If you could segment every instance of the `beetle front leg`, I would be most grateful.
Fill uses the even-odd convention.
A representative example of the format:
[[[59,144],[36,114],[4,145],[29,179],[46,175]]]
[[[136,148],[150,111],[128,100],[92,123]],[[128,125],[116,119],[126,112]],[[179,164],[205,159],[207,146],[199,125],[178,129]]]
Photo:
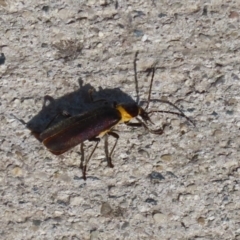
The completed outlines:
[[[164,130],[164,129],[167,125],[168,124],[164,124],[162,128],[156,129],[151,129],[143,122],[138,119],[136,119],[140,122],[136,123],[124,123],[128,126],[135,127],[143,127],[148,131],[153,134],[155,134],[159,135],[163,134]]]
[[[144,125],[140,122],[134,123],[129,122],[124,124],[128,125],[126,126],[137,127],[141,127]]]

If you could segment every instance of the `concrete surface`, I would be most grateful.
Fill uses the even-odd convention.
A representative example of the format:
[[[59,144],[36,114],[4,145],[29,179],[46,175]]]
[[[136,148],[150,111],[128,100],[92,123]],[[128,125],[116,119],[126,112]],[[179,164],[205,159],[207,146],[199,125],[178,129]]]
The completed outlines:
[[[1,53],[0,62],[1,117],[0,146],[0,239],[151,239],[198,239],[240,239],[240,176],[239,159],[240,139],[239,135],[240,119],[239,111],[240,75],[239,58],[240,42],[240,1],[203,0],[189,1],[114,1],[108,0],[70,1],[24,1],[0,0]],[[117,128],[120,138],[113,157],[114,169],[107,168],[102,140],[89,165],[86,182],[83,181],[81,171],[78,167],[81,158],[79,146],[60,156],[53,155],[31,135],[29,130],[14,118],[12,114],[28,122],[28,128],[43,129],[48,120],[57,112],[64,110],[76,114],[92,107],[87,93],[90,88],[95,88],[94,99],[103,97],[110,101],[134,101],[136,97],[133,62],[135,52],[139,50],[137,72],[140,100],[146,99],[149,89],[150,76],[147,71],[155,66],[156,70],[152,92],[152,97],[171,101],[183,110],[185,114],[196,122],[195,128],[185,119],[171,114],[157,114],[153,116],[156,128],[168,124],[161,136],[150,134],[144,129],[134,129],[121,124]],[[173,110],[170,106],[151,102],[150,109]],[[46,94],[57,100],[50,101],[42,110],[43,98]],[[86,155],[90,152],[91,143],[86,142]]]

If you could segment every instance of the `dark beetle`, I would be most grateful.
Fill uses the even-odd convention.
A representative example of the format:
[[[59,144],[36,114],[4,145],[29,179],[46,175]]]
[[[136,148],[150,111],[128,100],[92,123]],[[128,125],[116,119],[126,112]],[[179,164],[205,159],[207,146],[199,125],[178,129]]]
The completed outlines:
[[[79,144],[87,140],[92,139],[103,136],[107,133],[111,132],[113,127],[120,123],[128,123],[133,117],[140,116],[145,122],[150,120],[147,113],[142,108],[135,104],[117,104],[113,106],[103,106],[93,110],[74,116],[70,117],[63,121],[48,128],[41,133],[32,132],[47,148],[51,152],[56,155],[59,155],[65,152]]]
[[[37,139],[43,143],[50,152],[56,155],[60,155],[81,143],[81,149],[82,155],[80,167],[82,168],[84,181],[86,178],[86,172],[87,164],[92,156],[99,142],[101,136],[105,136],[105,149],[108,165],[109,167],[113,167],[111,160],[111,156],[116,146],[119,135],[113,131],[113,128],[120,123],[124,123],[130,126],[139,127],[143,127],[153,134],[162,134],[163,129],[156,129],[154,130],[149,128],[149,123],[153,124],[150,119],[149,114],[156,112],[176,114],[184,117],[189,121],[193,123],[180,109],[170,102],[157,99],[150,99],[151,91],[154,75],[154,69],[152,69],[152,76],[147,103],[147,107],[144,109],[136,103],[124,103],[122,104],[114,103],[110,105],[106,104],[97,108],[75,116],[70,116],[58,123],[51,126],[52,121],[50,122],[45,130],[41,132],[32,131],[32,133]],[[175,108],[180,112],[162,111],[154,111],[146,112],[150,101],[155,101],[169,104]],[[91,153],[83,165],[84,159],[83,142],[87,140],[96,142],[96,143]],[[108,144],[107,139],[108,135],[113,136],[116,140],[110,152],[108,150]],[[130,122],[134,117],[139,122],[131,123]],[[136,59],[137,55],[136,53],[134,63],[136,66]],[[20,121],[25,124],[23,120]]]

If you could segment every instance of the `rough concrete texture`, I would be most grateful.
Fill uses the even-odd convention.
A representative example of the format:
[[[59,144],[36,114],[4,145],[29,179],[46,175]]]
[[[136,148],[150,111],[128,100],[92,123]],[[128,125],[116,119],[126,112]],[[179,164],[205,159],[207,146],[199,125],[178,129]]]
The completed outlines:
[[[239,109],[240,75],[239,58],[240,40],[240,3],[236,1],[206,0],[186,1],[155,0],[150,1],[117,1],[105,0],[73,1],[24,1],[0,0],[1,55],[0,62],[1,115],[0,148],[1,157],[0,166],[0,239],[164,239],[240,239],[240,178],[239,156],[240,140],[239,133],[240,121]],[[81,158],[79,145],[61,156],[54,156],[33,136],[27,128],[14,118],[12,114],[27,122],[30,129],[43,130],[49,120],[58,112],[66,111],[74,115],[97,106],[89,100],[88,90],[94,87],[93,98],[104,98],[109,101],[124,101],[131,102],[136,99],[136,86],[133,63],[135,52],[139,50],[137,72],[140,101],[147,98],[151,76],[148,70],[155,66],[156,70],[152,90],[152,98],[165,99],[174,103],[196,122],[196,128],[184,118],[168,114],[153,114],[156,129],[167,124],[162,136],[150,134],[143,128],[133,128],[120,124],[117,128],[120,138],[113,157],[114,169],[107,168],[103,140],[89,163],[86,183],[82,178],[82,173],[78,166]],[[148,108],[175,111],[171,106],[153,101]],[[85,142],[86,156],[90,153],[93,143]],[[42,110],[43,99],[47,94],[56,100],[50,99]],[[109,147],[115,142],[109,137]]]

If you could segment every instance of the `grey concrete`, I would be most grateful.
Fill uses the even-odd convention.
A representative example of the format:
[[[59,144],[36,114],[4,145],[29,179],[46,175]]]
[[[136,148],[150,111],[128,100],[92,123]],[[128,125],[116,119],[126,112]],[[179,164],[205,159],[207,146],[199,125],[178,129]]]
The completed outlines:
[[[2,55],[0,61],[1,121],[0,142],[0,229],[1,239],[173,239],[240,239],[240,212],[239,157],[240,142],[239,131],[240,123],[239,106],[240,59],[239,55],[240,43],[240,3],[236,1],[153,1],[112,1],[108,0],[74,1],[22,1],[0,0],[0,43]],[[117,126],[120,138],[113,157],[114,169],[107,168],[102,140],[89,165],[85,183],[78,165],[81,159],[79,146],[60,156],[56,156],[47,151],[12,114],[35,126],[33,127],[41,130],[55,112],[62,110],[75,114],[92,107],[86,91],[90,88],[95,88],[94,97],[120,101],[132,101],[136,99],[133,62],[135,51],[139,51],[137,66],[139,93],[141,101],[147,97],[151,76],[146,72],[154,66],[156,70],[152,92],[152,97],[171,101],[183,110],[185,114],[196,122],[195,128],[185,119],[171,114],[158,114],[153,116],[155,129],[167,124],[163,136],[154,135],[141,128],[135,129],[122,125]],[[45,110],[41,112],[44,95],[50,95],[56,99]],[[151,103],[150,109],[174,110],[165,104]],[[90,152],[92,143],[85,142],[86,155]]]

